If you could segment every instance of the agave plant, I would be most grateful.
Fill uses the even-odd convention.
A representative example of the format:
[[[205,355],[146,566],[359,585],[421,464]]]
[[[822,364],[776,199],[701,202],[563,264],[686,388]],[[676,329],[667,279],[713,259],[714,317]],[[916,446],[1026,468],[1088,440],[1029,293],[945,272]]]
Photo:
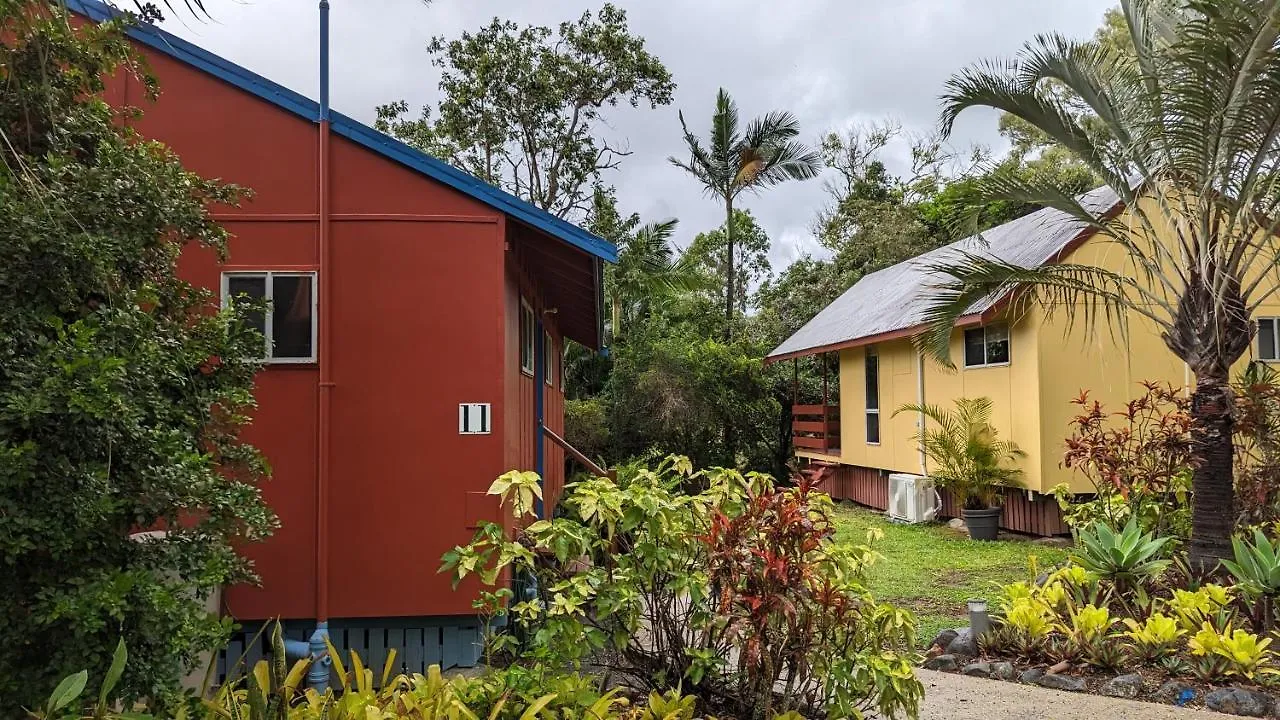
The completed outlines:
[[[1072,560],[1087,570],[1113,583],[1121,597],[1129,590],[1162,573],[1168,566],[1170,561],[1160,557],[1161,550],[1171,541],[1171,537],[1156,537],[1141,530],[1135,519],[1131,517],[1122,530],[1117,533],[1101,521],[1080,532],[1078,552],[1072,555]]]
[[[1273,623],[1273,601],[1280,593],[1280,548],[1259,529],[1255,529],[1252,542],[1238,536],[1232,539],[1234,559],[1222,561],[1224,566],[1236,580],[1238,586],[1254,601],[1253,620],[1255,630],[1259,632],[1269,631]]]

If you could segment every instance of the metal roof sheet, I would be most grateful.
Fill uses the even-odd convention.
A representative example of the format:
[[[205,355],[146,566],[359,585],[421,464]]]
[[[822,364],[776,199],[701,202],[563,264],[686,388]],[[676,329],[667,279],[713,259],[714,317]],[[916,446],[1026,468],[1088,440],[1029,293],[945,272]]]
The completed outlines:
[[[1036,267],[1054,259],[1087,225],[1057,209],[1046,208],[865,276],[771,352],[769,358],[794,354],[918,326],[931,290],[943,278],[926,269],[952,257],[958,260],[961,252],[988,256],[1023,267]],[[1108,187],[1100,187],[1077,198],[1087,210],[1099,216],[1114,208],[1119,202],[1118,196]],[[990,308],[999,298],[992,295],[970,307],[966,314],[980,313]]]

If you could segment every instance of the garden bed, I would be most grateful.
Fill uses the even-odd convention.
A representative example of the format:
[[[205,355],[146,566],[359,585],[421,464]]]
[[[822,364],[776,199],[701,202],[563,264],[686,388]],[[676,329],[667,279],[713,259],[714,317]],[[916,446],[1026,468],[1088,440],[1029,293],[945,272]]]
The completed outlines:
[[[1061,690],[1191,708],[1200,708],[1224,713],[1254,717],[1272,717],[1280,708],[1280,694],[1254,684],[1215,684],[1172,675],[1157,668],[1144,667],[1109,673],[1086,667],[1074,666],[1047,673],[1052,667],[1011,657],[991,656],[968,657],[944,652],[938,641],[948,639],[944,632],[937,637],[923,666],[927,669]]]

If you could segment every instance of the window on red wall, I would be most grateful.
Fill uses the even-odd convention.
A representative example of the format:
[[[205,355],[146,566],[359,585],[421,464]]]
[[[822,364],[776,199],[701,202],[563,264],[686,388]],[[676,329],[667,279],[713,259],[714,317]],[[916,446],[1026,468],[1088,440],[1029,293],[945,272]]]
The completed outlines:
[[[520,363],[521,371],[528,375],[532,375],[534,371],[535,326],[533,310],[526,301],[521,300],[520,311]]]
[[[304,363],[315,362],[317,328],[316,311],[315,273],[261,271],[257,272],[229,272],[222,275],[222,301],[225,307],[239,297],[267,301],[267,311],[252,313],[248,321],[263,335],[265,343],[263,357],[268,363]]]
[[[544,331],[543,342],[543,354],[545,383],[549,386],[554,386],[555,370],[555,360],[554,341],[550,333]]]

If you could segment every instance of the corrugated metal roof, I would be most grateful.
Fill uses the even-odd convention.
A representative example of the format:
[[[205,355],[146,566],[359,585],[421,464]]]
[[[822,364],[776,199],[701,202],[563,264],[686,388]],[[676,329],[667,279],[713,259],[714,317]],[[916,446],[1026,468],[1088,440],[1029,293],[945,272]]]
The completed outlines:
[[[1054,258],[1086,227],[1084,223],[1058,210],[1046,208],[865,276],[769,354],[769,359],[919,326],[930,290],[942,279],[926,269],[952,257],[959,259],[959,252],[988,256],[1023,267],[1037,267]],[[1114,191],[1106,186],[1078,197],[1085,208],[1099,216],[1111,210],[1120,201]],[[980,313],[990,308],[999,298],[992,296],[970,307],[967,314]]]

